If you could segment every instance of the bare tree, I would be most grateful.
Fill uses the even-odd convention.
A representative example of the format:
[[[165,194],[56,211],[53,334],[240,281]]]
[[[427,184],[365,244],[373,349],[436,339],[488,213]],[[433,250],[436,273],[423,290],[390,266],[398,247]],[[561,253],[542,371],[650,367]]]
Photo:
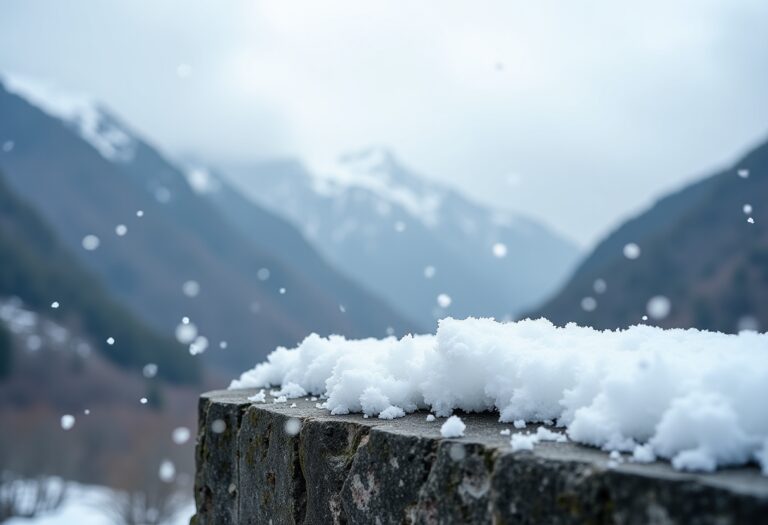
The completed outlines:
[[[59,478],[43,476],[28,479],[20,478],[7,470],[0,475],[0,523],[14,517],[31,518],[43,513],[53,511],[60,507],[65,499],[67,491],[67,483]]]

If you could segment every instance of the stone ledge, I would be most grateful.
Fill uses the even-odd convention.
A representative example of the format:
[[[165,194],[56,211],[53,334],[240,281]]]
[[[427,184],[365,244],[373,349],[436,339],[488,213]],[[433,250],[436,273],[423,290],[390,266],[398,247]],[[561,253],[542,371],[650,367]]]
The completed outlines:
[[[255,391],[212,391],[200,397],[197,443],[195,493],[197,513],[192,522],[199,525],[250,524],[396,524],[539,523],[704,524],[768,524],[768,479],[755,468],[731,469],[712,474],[680,473],[663,463],[610,465],[606,453],[570,443],[541,443],[531,452],[511,452],[508,436],[499,435],[499,430],[512,426],[500,424],[493,414],[461,414],[467,426],[464,438],[442,439],[439,432],[442,419],[427,423],[424,412],[394,420],[364,419],[361,415],[332,416],[307,399],[290,400],[286,403],[253,404],[246,399]],[[284,431],[285,423],[293,417],[301,421],[300,433],[293,437]],[[214,421],[222,420],[226,427],[220,434],[211,429]]]

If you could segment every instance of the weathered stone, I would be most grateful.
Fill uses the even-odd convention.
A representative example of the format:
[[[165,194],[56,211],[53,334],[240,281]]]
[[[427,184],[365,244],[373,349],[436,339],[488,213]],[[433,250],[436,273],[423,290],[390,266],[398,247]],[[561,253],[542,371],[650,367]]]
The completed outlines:
[[[570,443],[541,443],[531,452],[511,452],[508,436],[500,436],[499,431],[510,426],[498,424],[492,414],[462,414],[467,427],[465,438],[445,440],[439,435],[440,421],[426,422],[423,412],[390,421],[363,418],[359,415],[332,416],[307,399],[280,403],[252,404],[247,401],[250,391],[224,391],[207,393],[201,398],[197,453],[196,494],[196,524],[391,524],[542,523],[565,524],[768,524],[768,479],[755,468],[727,469],[714,474],[677,473],[666,463],[643,464],[610,462],[606,453]],[[286,423],[294,418],[302,423],[298,434],[286,431]],[[222,433],[212,427],[218,419],[227,425]]]

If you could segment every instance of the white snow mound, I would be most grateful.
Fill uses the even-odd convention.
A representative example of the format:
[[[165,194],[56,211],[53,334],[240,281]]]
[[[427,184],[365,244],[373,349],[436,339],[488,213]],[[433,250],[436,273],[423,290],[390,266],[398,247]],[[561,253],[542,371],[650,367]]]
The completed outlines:
[[[666,330],[641,324],[622,331],[600,331],[574,325],[556,327],[544,319],[502,323],[489,319],[441,320],[436,334],[383,339],[348,340],[337,335],[325,339],[313,334],[294,349],[278,348],[262,363],[241,375],[229,388],[258,388],[288,384],[313,395],[327,395],[325,407],[335,414],[355,412],[389,417],[426,408],[442,418],[455,411],[499,411],[501,422],[535,422],[556,421],[573,441],[610,450],[633,452],[642,446],[642,458],[667,458],[678,469],[708,471],[724,466],[757,462],[768,474],[768,413],[763,405],[768,396],[768,334],[749,332],[732,335],[694,330]]]

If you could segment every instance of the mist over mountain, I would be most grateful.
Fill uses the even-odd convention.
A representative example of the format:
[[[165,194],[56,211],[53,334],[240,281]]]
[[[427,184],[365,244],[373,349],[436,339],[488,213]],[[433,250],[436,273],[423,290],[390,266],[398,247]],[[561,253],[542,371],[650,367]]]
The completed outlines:
[[[356,337],[384,335],[390,326],[396,333],[414,330],[414,325],[377,298],[353,287],[330,289],[307,274],[301,260],[284,261],[274,254],[265,240],[260,247],[238,231],[213,204],[192,189],[181,169],[103,108],[88,99],[52,93],[30,82],[5,79],[0,90],[0,168],[6,175],[9,186],[43,216],[67,248],[103,281],[106,287],[139,317],[168,336],[178,329],[183,317],[188,317],[200,335],[198,351],[208,347],[204,359],[236,370],[250,364],[279,345],[293,344],[311,332],[343,334]],[[283,225],[278,231],[300,243],[305,242],[283,221],[263,213],[260,219]],[[356,305],[342,313],[339,305]],[[313,250],[305,244],[304,254]]]
[[[56,327],[50,326],[47,330],[57,342],[72,338],[68,334],[75,329],[79,337],[89,341],[88,348],[95,348],[109,360],[121,367],[137,371],[150,362],[157,366],[160,377],[178,382],[192,382],[200,379],[200,368],[183,346],[179,344],[169,335],[162,337],[141,323],[123,307],[110,298],[99,281],[79,264],[77,260],[60,244],[51,230],[34,210],[10,192],[0,172],[0,283],[0,298],[22,301],[25,306],[57,321]],[[8,362],[12,353],[9,337],[0,337],[0,362]],[[34,350],[39,344],[40,336],[34,333],[28,342]],[[20,325],[35,324],[39,314],[25,313],[29,322]],[[12,313],[19,308],[11,304],[3,306],[5,312]],[[6,332],[3,315],[0,331]],[[109,338],[113,340],[112,344],[106,343]]]
[[[619,227],[596,247],[580,266],[564,288],[529,315],[533,317],[544,316],[559,324],[572,321],[601,328],[616,328],[638,323],[647,315],[649,322],[666,327],[689,327],[730,332],[748,328],[765,330],[768,325],[768,231],[764,217],[768,193],[768,143],[764,142],[734,163],[730,168],[705,178],[661,199],[649,210]]]
[[[477,204],[444,186],[430,181],[408,169],[390,152],[382,148],[373,148],[344,156],[328,171],[312,171],[296,160],[276,160],[245,165],[223,166],[222,171],[251,199],[296,224],[321,254],[347,275],[384,298],[424,326],[432,326],[439,317],[491,316],[507,319],[551,294],[566,277],[576,261],[579,252],[574,245],[536,222],[514,214],[492,210]]]

